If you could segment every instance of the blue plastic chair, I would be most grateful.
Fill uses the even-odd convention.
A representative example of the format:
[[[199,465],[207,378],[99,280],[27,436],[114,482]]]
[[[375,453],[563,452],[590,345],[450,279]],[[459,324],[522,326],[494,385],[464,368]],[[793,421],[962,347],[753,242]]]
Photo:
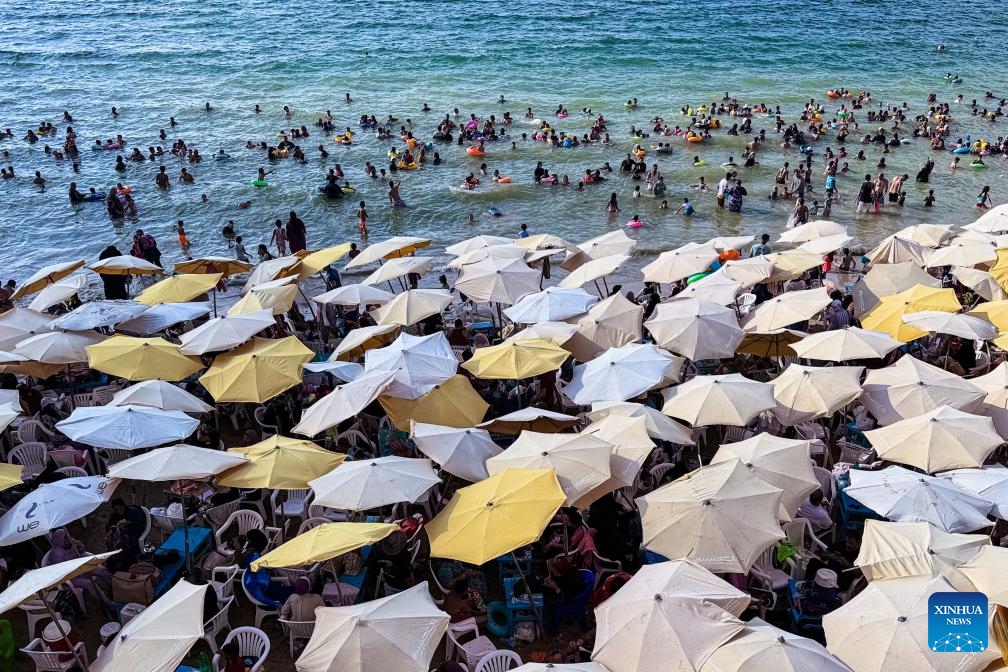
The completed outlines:
[[[591,570],[579,569],[584,585],[584,590],[570,601],[558,600],[554,608],[550,627],[553,632],[558,631],[561,621],[568,617],[573,617],[584,631],[588,629],[587,618],[587,606],[595,584],[595,574]]]
[[[788,596],[789,611],[792,619],[795,634],[813,638],[821,638],[824,633],[822,625],[822,616],[805,614],[802,610],[802,604],[801,599],[803,594],[805,581],[798,581],[794,579],[788,579],[788,585],[789,589]]]

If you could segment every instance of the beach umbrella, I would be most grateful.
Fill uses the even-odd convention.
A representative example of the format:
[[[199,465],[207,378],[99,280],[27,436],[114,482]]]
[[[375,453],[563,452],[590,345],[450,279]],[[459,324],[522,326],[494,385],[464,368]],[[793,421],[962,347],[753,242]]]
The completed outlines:
[[[640,340],[642,332],[641,324],[644,307],[630,301],[623,294],[617,293],[603,300],[591,307],[585,316],[568,320],[577,324],[578,332],[589,341],[589,347],[578,348],[574,353],[577,360],[587,361],[597,356],[609,348],[620,347]],[[566,343],[568,348],[572,347],[572,343]],[[591,348],[590,344],[594,344],[597,348]]]
[[[823,361],[842,362],[855,360],[883,358],[892,351],[900,347],[901,343],[885,333],[854,327],[846,327],[841,329],[829,330],[808,335],[789,346],[800,358]]]
[[[937,311],[923,311],[903,315],[902,319],[905,324],[922,331],[953,335],[972,340],[989,340],[995,337],[997,333],[996,328],[985,320],[975,316]]]
[[[597,402],[592,405],[592,410],[587,415],[588,420],[597,421],[609,415],[632,417],[643,417],[645,421],[645,429],[650,437],[681,445],[693,445],[694,441],[691,434],[691,430],[652,407],[637,403],[629,402]]]
[[[313,300],[320,304],[351,306],[366,305],[382,305],[394,299],[396,294],[374,287],[358,283],[345,285],[315,296]]]
[[[774,271],[766,281],[771,282],[782,282],[800,277],[807,271],[821,266],[823,262],[822,255],[799,249],[794,249],[768,255],[766,258],[774,263]]]
[[[790,329],[777,329],[764,332],[745,332],[742,340],[736,349],[736,354],[748,354],[760,357],[792,357],[796,354],[791,346],[800,341],[808,335],[804,332]]]
[[[322,362],[310,362],[304,365],[305,371],[316,373],[328,373],[341,382],[348,382],[358,377],[364,373],[364,367],[357,363],[338,361],[324,361]]]
[[[610,348],[600,356],[586,363],[576,366],[571,380],[564,389],[564,393],[579,406],[604,401],[623,401],[638,396],[659,385],[667,379],[678,380],[683,360],[651,344],[631,344],[616,348]]]
[[[933,250],[927,257],[925,267],[930,268],[937,268],[945,266],[950,266],[970,268],[982,264],[988,264],[996,261],[997,257],[996,251],[993,246],[978,241],[974,242],[955,243]]]
[[[484,234],[481,234],[448,246],[445,250],[448,254],[456,257],[473,251],[503,245],[510,245],[514,244],[514,240],[509,238]]]
[[[621,228],[590,239],[577,245],[578,249],[592,259],[615,255],[630,255],[636,246],[637,241],[629,237]]]
[[[642,271],[645,281],[664,283],[673,283],[704,271],[709,268],[711,264],[719,259],[719,253],[712,242],[702,243],[690,242],[678,248],[660,253],[656,259],[643,267]]]
[[[989,272],[973,268],[958,267],[953,269],[953,275],[959,283],[975,292],[986,301],[1004,301],[1008,296],[997,281]]]
[[[203,413],[212,411],[213,407],[176,385],[162,380],[150,380],[139,382],[121,390],[114,395],[108,406],[136,406],[149,407],[164,410],[172,410],[187,413]]]
[[[428,317],[438,314],[451,304],[452,300],[451,294],[442,290],[411,289],[398,295],[392,300],[371,313],[379,325],[388,325],[409,326]]]
[[[395,373],[392,384],[385,390],[383,394],[409,399],[416,399],[443,383],[456,374],[458,367],[458,360],[453,353],[445,335],[441,330],[426,336],[414,336],[408,333],[401,333],[390,345],[365,352],[364,372],[387,371]]]
[[[508,337],[504,342],[514,342],[537,339],[550,339],[563,346],[577,334],[577,325],[566,322],[550,321],[540,321],[529,325]]]
[[[552,469],[567,499],[565,505],[570,506],[596,487],[606,482],[610,477],[610,457],[613,451],[613,444],[594,436],[575,434],[551,434],[522,431],[516,441],[502,452],[486,461],[486,468],[491,476],[502,473],[510,469],[535,470]]]
[[[77,261],[61,262],[44,266],[39,269],[20,284],[11,295],[10,300],[16,300],[42,290],[68,276],[76,270],[85,265],[85,260],[75,260]]]
[[[475,565],[479,565],[538,540],[546,526],[567,499],[552,469],[533,470],[519,469],[508,469],[477,483],[457,490],[445,508],[425,526],[431,545],[431,556],[457,560]]]
[[[528,251],[533,251],[551,248],[561,248],[572,252],[577,249],[576,245],[560,237],[553,234],[535,234],[525,238],[519,238],[510,240],[511,243],[520,247]]]
[[[528,339],[502,343],[498,345],[475,349],[472,357],[460,365],[474,376],[486,379],[510,379],[517,380],[535,376],[559,369],[571,354],[551,339]]]
[[[862,318],[862,328],[883,332],[904,343],[923,337],[928,333],[902,321],[904,315],[926,311],[937,311],[954,313],[962,307],[952,289],[935,289],[918,284],[911,288],[900,293],[885,297]]]
[[[254,572],[262,568],[280,568],[306,566],[332,559],[365,546],[379,542],[393,532],[400,529],[398,525],[385,523],[357,522],[336,522],[322,524],[291,539],[253,561],[250,566]]]
[[[881,459],[920,468],[929,473],[957,468],[981,466],[993,450],[1003,443],[1004,439],[996,432],[993,422],[989,417],[962,412],[948,406],[941,406],[925,414],[901,420],[887,426],[864,432],[865,436]]]
[[[17,343],[12,353],[43,363],[54,364],[70,364],[88,361],[86,347],[105,341],[105,336],[96,333],[52,331],[35,335]]]
[[[135,276],[164,274],[162,267],[135,256],[129,255],[120,255],[106,258],[91,264],[86,267],[102,275],[126,275]]]
[[[218,355],[209,369],[199,378],[199,382],[206,388],[218,403],[229,402],[246,402],[263,403],[285,390],[301,383],[303,365],[314,358],[315,354],[296,337],[291,336],[281,339],[271,339],[256,337],[251,341],[227,353]]]
[[[830,236],[844,234],[848,233],[846,227],[829,220],[814,220],[804,224],[788,229],[781,234],[779,240],[783,242],[798,244],[808,241]]]
[[[643,531],[643,546],[670,558],[689,558],[713,572],[747,573],[760,554],[784,536],[778,521],[782,490],[756,477],[739,461],[730,461],[704,467],[636,499],[640,512]]]
[[[140,406],[118,406],[76,407],[69,417],[56,423],[56,428],[70,439],[90,446],[131,450],[147,448],[184,440],[197,429],[199,422],[180,411],[169,411]]]
[[[540,273],[530,267],[520,258],[500,258],[491,256],[481,261],[464,266],[455,284],[455,289],[463,293],[475,302],[480,303],[496,302],[505,305],[513,305],[525,295],[539,292]]]
[[[214,274],[219,273],[226,277],[250,271],[252,267],[249,263],[226,257],[219,257],[209,256],[176,263],[174,267],[175,274]]]
[[[297,286],[293,284],[260,288],[255,288],[228,309],[227,316],[234,316],[260,312],[264,310],[270,310],[273,315],[282,315],[291,309],[295,302],[298,290]]]
[[[139,380],[155,380],[178,381],[188,377],[203,368],[202,362],[197,358],[181,354],[178,346],[162,338],[142,338],[120,335],[115,335],[97,344],[86,346],[89,366],[93,369],[132,381]]]
[[[991,267],[989,273],[999,282],[1003,289],[1008,288],[1008,248],[999,248],[996,252],[997,258],[996,262]]]
[[[951,229],[950,225],[922,224],[906,226],[895,234],[896,237],[901,238],[915,242],[924,247],[933,248],[939,248],[946,242],[954,238],[956,235]]]
[[[722,263],[721,267],[716,271],[702,280],[710,282],[715,278],[711,276],[722,276],[740,283],[747,288],[763,282],[770,278],[774,271],[773,261],[762,255],[743,259],[728,260]]]
[[[696,298],[726,306],[735,305],[737,295],[744,287],[743,283],[732,279],[723,273],[716,272],[689,285],[675,296],[677,300]]]
[[[134,301],[124,300],[104,300],[84,303],[73,310],[50,321],[49,325],[51,329],[56,329],[76,331],[86,331],[102,327],[110,327],[138,316],[149,308],[145,305]]]
[[[16,401],[9,402],[0,404],[0,432],[5,429],[21,414],[22,410],[21,405]],[[0,490],[11,486],[3,486],[4,480],[4,475],[0,472]]]
[[[349,607],[320,607],[317,611],[312,635],[295,663],[297,672],[318,672],[386,670],[400,672],[426,672],[449,624],[449,616],[433,602],[426,581],[396,594]]]
[[[88,476],[84,477],[71,477],[40,485],[15,503],[0,519],[0,547],[14,545],[46,534],[90,514],[101,505],[109,501],[119,483],[119,479],[111,479],[104,476]]]
[[[648,435],[646,418],[642,416],[635,417],[615,415],[607,415],[591,424],[581,431],[581,435],[595,437],[612,444],[612,450],[609,462],[610,477],[606,481],[590,490],[573,504],[582,509],[603,496],[620,488],[633,486],[641,469],[654,448],[655,444]]]
[[[884,239],[874,248],[865,254],[869,264],[893,264],[905,262],[910,262],[918,266],[924,266],[926,258],[929,254],[929,250],[915,242],[891,235]]]
[[[16,375],[29,375],[41,378],[47,378],[65,369],[65,365],[57,364],[46,364],[30,360],[20,355],[8,352],[0,351],[0,372],[7,373],[12,373]]]
[[[379,397],[382,391],[390,385],[395,376],[395,372],[375,371],[363,375],[346,384],[337,386],[329,393],[303,411],[300,422],[292,428],[292,433],[313,437],[349,418],[356,416]]]
[[[740,250],[755,241],[755,235],[742,235],[740,236],[721,236],[710,239],[708,242],[713,245],[717,251],[722,252],[733,250]]]
[[[24,466],[16,464],[0,464],[0,490],[5,490],[23,483],[23,474]],[[5,405],[8,409],[12,409],[13,403]],[[1,406],[0,409],[7,410]]]
[[[851,242],[854,238],[846,234],[837,234],[807,241],[800,244],[797,249],[806,252],[822,255],[839,250]]]
[[[822,287],[808,290],[801,290],[783,293],[758,305],[745,319],[743,326],[748,332],[765,332],[786,327],[809,320],[832,302],[828,294]]]
[[[859,318],[878,305],[882,298],[900,293],[921,285],[925,288],[938,288],[940,284],[939,280],[925,272],[921,267],[910,262],[897,264],[883,264],[873,266],[860,282],[855,283],[851,291],[854,297],[855,315]],[[917,291],[922,294],[923,289]]]
[[[987,244],[997,249],[1008,246],[1008,235],[1000,234],[995,234],[963,228],[955,238],[958,242],[977,241]]]
[[[31,310],[16,307],[0,315],[0,348],[7,349],[13,348],[16,344],[31,336],[50,331],[49,326],[53,319],[51,315]]]
[[[148,306],[152,306],[164,303],[177,303],[190,301],[213,290],[223,276],[219,273],[212,274],[179,274],[169,277],[150,286],[137,295],[135,300]]]
[[[954,588],[944,578],[921,576],[871,582],[856,596],[839,608],[825,615],[822,620],[828,649],[857,672],[877,672],[894,669],[942,672],[980,672],[998,657],[997,647],[984,648],[983,643],[972,640],[967,636],[950,645],[942,638],[934,639],[939,633],[929,633],[929,600],[934,593],[954,592]]]
[[[743,630],[746,625],[737,617],[749,602],[750,597],[688,559],[645,566],[611,597],[596,608],[596,639],[591,658],[611,672],[647,672],[655,670],[694,671],[717,649]]]
[[[793,516],[809,494],[821,487],[813,472],[809,451],[810,441],[781,438],[764,432],[743,441],[721,445],[711,460],[710,465],[737,459],[757,477],[782,490],[781,505],[789,518]]]
[[[993,507],[992,511],[994,515],[1008,521],[1008,468],[1000,464],[995,464],[976,468],[957,469],[936,474],[940,477],[949,479],[956,485],[992,503]]]
[[[962,228],[973,231],[992,233],[1008,232],[1008,204],[1002,204],[985,211],[981,215],[978,219],[971,223],[964,225]]]
[[[622,266],[631,256],[623,254],[615,254],[592,259],[579,267],[558,283],[558,287],[565,288],[578,287],[606,276]]]
[[[555,669],[561,672],[608,672],[605,668],[598,664],[589,662],[587,663],[534,663],[527,663],[517,668],[514,668],[514,672],[550,672]]]
[[[389,282],[393,279],[412,274],[422,275],[427,272],[434,261],[434,257],[405,257],[390,260],[378,268],[359,283],[363,285],[374,285],[384,282]]]
[[[863,534],[859,553],[854,563],[870,581],[911,576],[939,576],[949,569],[972,558],[984,547],[991,545],[990,537],[983,534],[950,534],[927,522],[890,522],[869,519],[865,521]]]
[[[739,326],[735,311],[717,304],[696,299],[686,299],[657,304],[651,317],[644,325],[652,335],[659,346],[695,361],[732,357],[745,334]]]
[[[162,481],[193,480],[205,481],[222,472],[247,462],[244,456],[234,453],[182,444],[157,449],[131,457],[110,466],[108,470],[108,478],[140,480],[153,482]]]
[[[864,368],[851,366],[813,367],[791,364],[771,383],[777,404],[771,411],[777,420],[784,426],[798,425],[821,417],[828,417],[862,395],[860,380]]]
[[[900,358],[896,363],[882,369],[870,370],[867,374],[863,386],[862,402],[881,425],[888,425],[902,419],[919,416],[945,405],[967,412],[978,411],[986,393],[972,382],[908,355]]]
[[[739,374],[721,375],[699,375],[686,382],[663,391],[665,402],[661,413],[687,421],[694,427],[716,425],[745,426],[759,414],[776,406],[772,385],[751,380]]]
[[[53,306],[63,302],[75,295],[88,284],[88,276],[84,274],[69,275],[49,285],[40,290],[28,305],[28,309],[43,312]]]
[[[967,314],[979,317],[993,324],[1002,333],[1008,331],[1008,300],[1000,300],[981,303],[969,311]]]
[[[478,428],[486,429],[492,433],[516,435],[525,430],[541,432],[559,432],[572,427],[580,422],[577,417],[544,409],[533,407],[527,407],[498,417],[492,420],[478,424]]]
[[[327,361],[341,361],[362,356],[370,349],[384,346],[393,341],[399,335],[400,325],[394,324],[382,324],[371,326],[361,327],[351,330],[341,342],[337,345]]]
[[[543,291],[526,295],[515,304],[503,312],[511,321],[520,324],[532,324],[548,321],[561,320],[584,314],[593,305],[599,301],[597,297],[578,287],[566,289],[555,287],[548,287]]]
[[[851,485],[845,490],[847,495],[886,518],[898,522],[929,522],[947,532],[969,532],[993,525],[986,517],[992,507],[991,503],[957,486],[950,480],[925,475],[897,466],[890,466],[880,471],[850,470]]]
[[[271,309],[244,314],[213,318],[180,336],[180,353],[191,355],[199,355],[230,350],[246,342],[261,331],[276,325]]]
[[[310,441],[276,435],[272,435],[252,445],[228,449],[228,453],[245,459],[219,476],[218,481],[223,487],[282,490],[308,489],[308,482],[327,474],[344,462],[346,455],[324,449]]]
[[[776,672],[850,672],[850,668],[833,655],[820,643],[776,627],[758,618],[753,618],[739,634],[716,650],[699,669],[699,672],[748,672],[752,670],[772,670]]]
[[[1004,607],[1008,606],[1008,584],[1004,579],[1008,570],[1008,549],[986,543],[980,546],[976,554],[946,569],[944,574],[948,581],[960,591],[975,591],[984,593],[989,601]],[[989,543],[989,538],[984,536],[985,541]]]
[[[542,254],[546,256],[551,256],[559,251],[551,249],[541,252],[532,253],[516,245],[513,241],[508,244],[475,249],[460,255],[446,264],[446,268],[461,269],[468,265],[485,261],[492,258],[501,261],[508,259],[520,259],[529,264],[529,257],[535,254]]]
[[[195,585],[183,580],[176,584],[142,612],[132,618],[110,642],[91,666],[91,672],[167,672],[175,670],[194,643],[203,637],[203,612],[207,585]]]
[[[180,322],[191,321],[208,314],[212,308],[209,303],[161,303],[151,307],[140,315],[118,324],[117,330],[144,335],[153,334],[164,330]]]
[[[354,268],[384,259],[388,259],[407,256],[421,249],[429,247],[430,243],[429,239],[419,237],[397,236],[386,240],[370,245],[348,263],[346,268]]]
[[[268,259],[258,264],[252,271],[241,290],[241,294],[246,295],[258,286],[276,280],[290,277],[296,278],[301,260],[296,254],[281,257]],[[286,282],[279,286],[285,286]]]
[[[302,258],[300,266],[298,268],[298,280],[304,280],[311,276],[321,272],[326,267],[336,262],[348,254],[351,248],[349,243],[342,243],[337,245],[325,248],[309,253]]]
[[[470,427],[483,420],[489,405],[475,390],[467,377],[457,373],[415,400],[383,394],[377,399],[395,427],[401,431],[409,431],[410,420],[460,427]]]
[[[460,428],[420,422],[410,420],[410,437],[422,453],[440,465],[443,471],[469,482],[476,482],[486,479],[489,475],[485,460],[501,453],[501,449],[491,438],[488,431],[474,427]]]
[[[416,502],[441,480],[433,470],[431,460],[393,456],[367,460],[344,462],[327,474],[309,481],[309,485],[315,494],[314,504],[333,508],[357,511],[370,509],[403,502],[412,503]]]

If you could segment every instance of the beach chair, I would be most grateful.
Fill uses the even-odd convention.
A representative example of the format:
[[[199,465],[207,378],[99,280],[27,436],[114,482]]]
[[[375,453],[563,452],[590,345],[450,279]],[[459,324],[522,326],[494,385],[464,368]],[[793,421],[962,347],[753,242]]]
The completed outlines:
[[[23,472],[22,479],[27,480],[32,479],[44,470],[47,457],[46,444],[39,442],[22,443],[13,449],[8,456],[8,462],[12,464],[23,466]]]
[[[295,649],[297,641],[303,641],[307,642],[312,636],[315,626],[315,621],[291,621],[279,619],[284,635],[288,641],[290,649],[290,656],[291,660],[295,660]]]
[[[209,620],[204,625],[204,632],[203,639],[207,642],[212,654],[216,655],[218,651],[217,640],[219,633],[232,630],[229,620],[229,611],[235,599],[233,595],[228,597],[222,608]]]
[[[455,623],[449,623],[447,633],[445,659],[450,660],[456,659],[464,663],[470,668],[474,668],[483,657],[498,650],[489,638],[480,634],[478,626],[474,618],[469,618]]]
[[[25,647],[19,650],[33,660],[36,672],[66,672],[71,669],[79,666],[76,657],[87,660],[87,655],[84,643],[78,641],[73,650],[77,657],[66,652],[49,651],[40,638],[35,638]]]
[[[238,643],[239,655],[243,658],[250,658],[255,661],[250,668],[247,668],[247,672],[259,672],[270,652],[270,645],[268,636],[261,629],[249,627],[240,627],[231,631],[223,643],[222,648],[233,641]],[[224,672],[220,665],[220,654],[215,654],[212,661],[214,672]]]
[[[475,668],[475,672],[504,672],[522,666],[523,662],[520,656],[513,651],[507,650],[498,650],[487,654],[479,661]]]

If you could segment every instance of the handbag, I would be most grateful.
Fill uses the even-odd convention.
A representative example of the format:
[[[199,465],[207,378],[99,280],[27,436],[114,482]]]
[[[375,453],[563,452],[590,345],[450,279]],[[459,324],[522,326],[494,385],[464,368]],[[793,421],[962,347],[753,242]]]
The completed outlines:
[[[134,603],[149,606],[154,598],[154,579],[152,574],[146,573],[137,573],[129,571],[121,571],[112,575],[112,585],[113,601],[120,603]]]

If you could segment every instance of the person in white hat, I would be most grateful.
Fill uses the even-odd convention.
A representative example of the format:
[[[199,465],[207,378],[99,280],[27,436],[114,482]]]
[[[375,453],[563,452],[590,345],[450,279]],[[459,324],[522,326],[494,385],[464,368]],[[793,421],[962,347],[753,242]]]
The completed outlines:
[[[805,614],[816,616],[824,615],[836,609],[842,605],[842,600],[839,595],[838,578],[836,571],[826,568],[821,568],[816,572],[814,580],[810,583],[806,583],[801,611]]]

